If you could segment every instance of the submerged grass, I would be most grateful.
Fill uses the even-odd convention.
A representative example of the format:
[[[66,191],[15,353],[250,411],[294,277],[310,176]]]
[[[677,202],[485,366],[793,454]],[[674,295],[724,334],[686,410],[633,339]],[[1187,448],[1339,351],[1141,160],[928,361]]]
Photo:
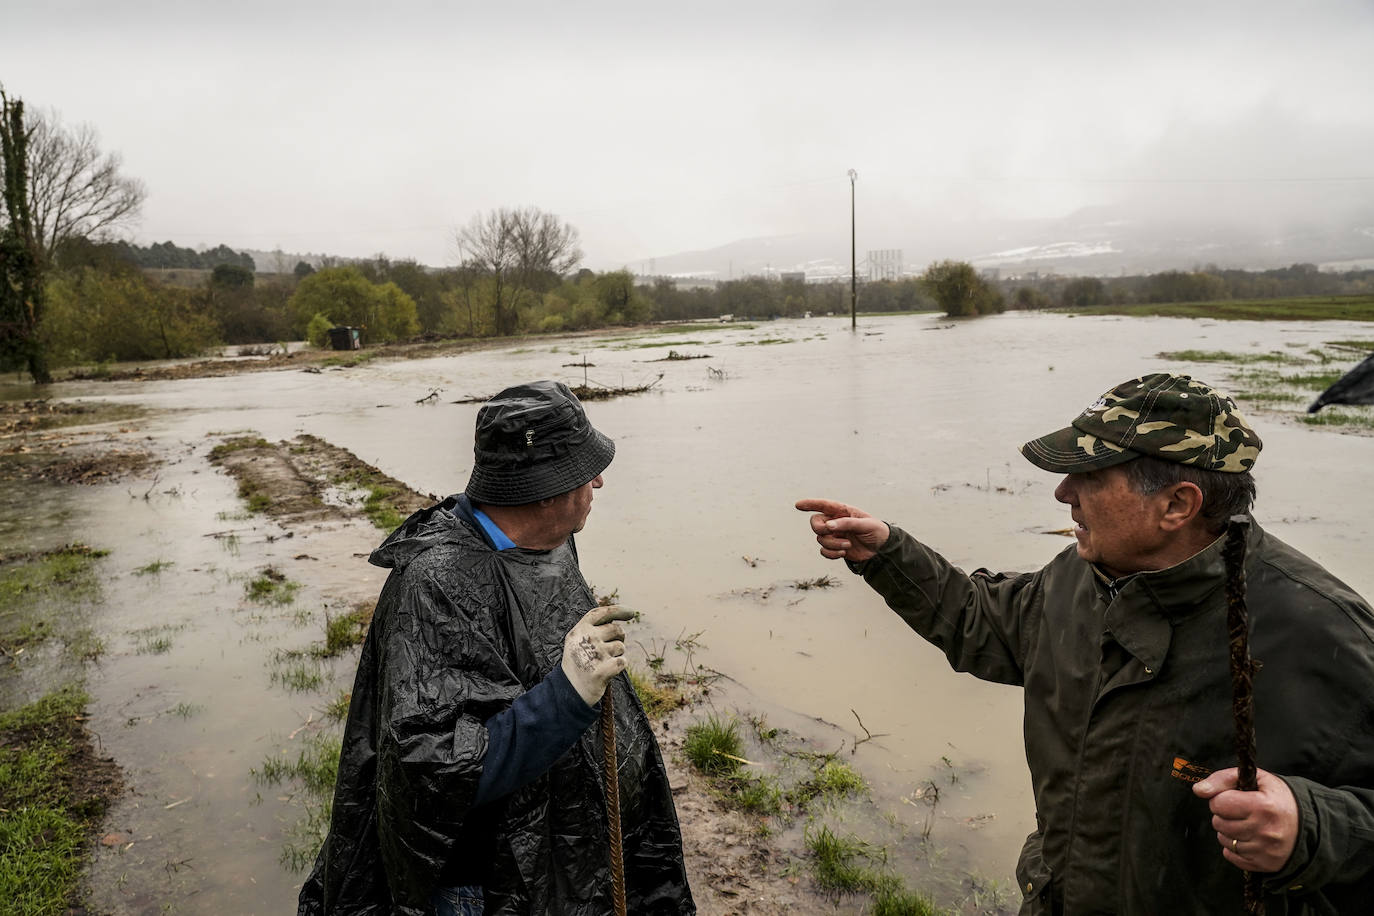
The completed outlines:
[[[1328,406],[1316,414],[1307,414],[1300,409],[1313,402],[1319,394],[1340,379],[1350,367],[1350,355],[1342,350],[1355,349],[1362,351],[1373,346],[1374,342],[1353,340],[1328,341],[1323,349],[1307,348],[1301,353],[1257,353],[1191,350],[1168,351],[1157,354],[1160,359],[1197,362],[1215,362],[1237,367],[1230,373],[1230,381],[1236,386],[1233,393],[1242,405],[1294,414],[1301,423],[1312,426],[1374,429],[1374,408],[1354,406]],[[1301,367],[1294,371],[1286,371],[1280,367]]]
[[[268,566],[257,576],[245,583],[245,597],[254,603],[272,605],[286,605],[294,602],[296,592],[301,588],[300,584],[287,579],[285,575],[274,567]]]
[[[289,784],[300,790],[296,797],[304,808],[300,818],[286,829],[287,839],[280,857],[281,864],[294,873],[303,872],[312,865],[328,830],[333,798],[333,792],[341,754],[341,737],[317,733],[306,738],[293,759],[289,750],[267,757],[260,766],[250,772],[259,785],[274,786]]]
[[[292,652],[277,652],[272,659],[271,682],[282,686],[289,691],[301,693],[316,690],[323,684],[324,675],[319,658],[310,653]]]
[[[324,657],[334,657],[353,647],[361,644],[365,638],[376,606],[368,603],[336,616],[332,616],[326,613],[325,641],[319,653]]]
[[[78,626],[75,619],[83,605],[99,599],[102,590],[94,567],[108,552],[77,543],[44,552],[0,558],[0,645],[8,651],[39,645],[54,637],[59,638],[70,656],[78,660],[95,660],[103,650],[103,645],[90,628]]]
[[[852,794],[866,792],[869,787],[864,779],[850,766],[842,762],[831,760],[825,763],[808,778],[798,783],[788,794],[790,801],[803,807],[818,799],[837,798]]]

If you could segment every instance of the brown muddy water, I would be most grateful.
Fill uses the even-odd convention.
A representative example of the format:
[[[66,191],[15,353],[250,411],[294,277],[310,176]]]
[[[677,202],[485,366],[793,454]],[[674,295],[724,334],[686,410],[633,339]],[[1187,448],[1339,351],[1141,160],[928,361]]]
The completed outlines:
[[[442,495],[461,489],[470,469],[475,406],[449,403],[535,377],[583,380],[582,358],[591,382],[637,386],[665,374],[648,394],[589,404],[588,413],[619,449],[579,545],[588,581],[645,614],[638,653],[647,658],[680,637],[697,636],[693,660],[727,675],[729,685],[711,700],[722,710],[761,713],[851,760],[874,785],[873,805],[847,827],[909,837],[932,825],[923,861],[894,861],[916,884],[940,868],[972,872],[1016,901],[1012,875],[1017,852],[1034,819],[1021,741],[1019,691],[950,672],[941,654],[907,630],[860,581],[819,556],[795,500],[809,495],[839,498],[903,526],[967,569],[1023,570],[1039,566],[1072,542],[1048,532],[1071,524],[1052,492],[1058,480],[1023,461],[1016,445],[1064,424],[1112,384],[1144,372],[1178,369],[1226,387],[1227,365],[1165,363],[1162,350],[1302,351],[1331,340],[1374,339],[1374,329],[1354,323],[1255,323],[1011,314],[953,324],[930,315],[865,319],[853,334],[846,319],[822,318],[727,329],[532,341],[518,347],[312,373],[286,371],[187,381],[57,385],[49,396],[134,402],[160,411],[137,423],[137,436],[167,459],[155,481],[5,494],[0,552],[77,540],[110,550],[104,609],[95,624],[108,652],[88,675],[93,731],[128,771],[134,792],[114,809],[109,825],[119,841],[102,848],[90,874],[96,908],[116,913],[288,913],[301,878],[279,866],[284,834],[301,812],[281,790],[256,784],[250,771],[319,727],[322,706],[350,684],[356,654],[325,664],[320,688],[295,693],[273,678],[272,653],[320,641],[325,612],[376,594],[383,577],[364,558],[381,534],[359,522],[330,522],[287,533],[243,512],[232,482],[205,462],[215,434],[251,429],[274,441],[307,432],[346,448],[419,491]],[[1249,410],[1266,444],[1257,471],[1260,523],[1372,596],[1370,470],[1374,465],[1374,437],[1303,426],[1288,414]],[[245,598],[243,583],[270,563],[304,586],[290,605],[260,607]],[[942,787],[935,813],[912,794],[932,780]],[[829,573],[840,585],[799,591],[792,584]],[[711,358],[657,363],[670,349]]]

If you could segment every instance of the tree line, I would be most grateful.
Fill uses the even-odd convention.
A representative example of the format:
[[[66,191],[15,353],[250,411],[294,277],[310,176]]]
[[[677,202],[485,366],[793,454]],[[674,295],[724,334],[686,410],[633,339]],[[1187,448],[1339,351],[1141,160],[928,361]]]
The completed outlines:
[[[103,152],[89,127],[68,128],[51,112],[34,113],[0,91],[0,156],[3,160],[3,192],[0,196],[0,370],[27,370],[38,383],[50,380],[50,367],[80,363],[192,356],[218,344],[272,343],[304,338],[322,346],[331,326],[357,326],[368,344],[422,337],[481,337],[580,330],[658,320],[691,320],[727,315],[757,319],[848,312],[848,283],[749,277],[712,284],[680,284],[670,278],[638,279],[629,272],[577,269],[582,257],[578,231],[555,215],[533,207],[503,208],[476,215],[454,235],[462,263],[442,270],[380,256],[344,264],[327,258],[318,269],[302,260],[290,274],[256,275],[252,258],[221,245],[204,253],[165,242],[143,247],[109,238],[138,214],[145,194],[142,183],[121,175],[119,156]],[[857,302],[864,312],[939,310],[955,317],[1020,309],[1142,303],[1374,293],[1374,271],[1325,272],[1308,263],[1263,272],[1207,268],[1116,278],[1064,277],[997,279],[962,261],[932,263],[921,276],[863,283]],[[208,268],[202,284],[190,287],[164,284],[145,271],[155,268]]]
[[[251,272],[256,270],[254,259],[248,253],[236,251],[223,244],[203,251],[178,246],[169,240],[144,247],[121,240],[111,242],[118,257],[144,268],[157,269],[203,269],[210,270],[225,264],[242,267]]]

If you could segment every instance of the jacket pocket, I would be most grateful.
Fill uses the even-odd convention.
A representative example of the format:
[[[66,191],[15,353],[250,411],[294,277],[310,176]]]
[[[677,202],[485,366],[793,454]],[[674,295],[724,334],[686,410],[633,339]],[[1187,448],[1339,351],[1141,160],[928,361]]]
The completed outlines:
[[[1052,873],[1043,857],[1043,838],[1038,831],[1027,837],[1016,867],[1017,882],[1023,895],[1023,901],[1019,911],[1020,916],[1048,916],[1053,913],[1052,896]]]

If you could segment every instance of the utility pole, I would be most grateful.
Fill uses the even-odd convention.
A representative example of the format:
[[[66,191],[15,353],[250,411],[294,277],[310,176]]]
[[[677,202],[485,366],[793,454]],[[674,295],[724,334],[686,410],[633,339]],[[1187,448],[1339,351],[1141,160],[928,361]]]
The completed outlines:
[[[854,169],[849,169],[848,174],[851,184],[851,331],[857,331],[857,272],[855,218],[855,188],[857,173]]]

